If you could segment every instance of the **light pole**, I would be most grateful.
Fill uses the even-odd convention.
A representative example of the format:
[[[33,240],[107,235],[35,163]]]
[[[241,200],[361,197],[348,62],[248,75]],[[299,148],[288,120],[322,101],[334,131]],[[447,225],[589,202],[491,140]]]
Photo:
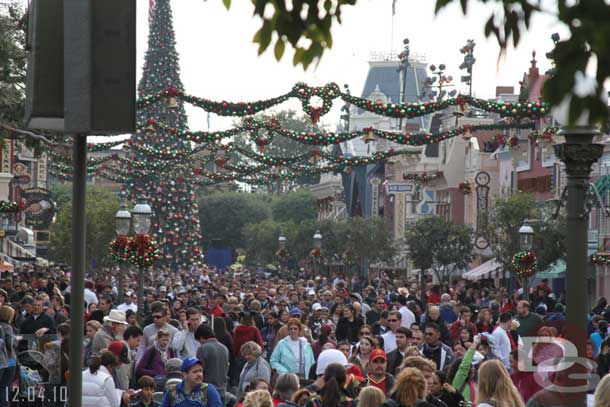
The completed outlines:
[[[125,239],[129,233],[131,225],[131,214],[127,209],[124,201],[122,201],[119,209],[115,215],[115,229],[118,239]],[[119,261],[118,295],[120,301],[123,297],[124,276],[126,269],[123,261]]]
[[[323,238],[319,230],[316,230],[315,234],[313,236],[314,251],[318,258],[314,257],[314,278],[319,272],[319,268],[317,264],[321,262],[321,258],[322,238]]]
[[[151,218],[153,214],[152,210],[145,197],[140,197],[138,202],[134,207],[132,211],[133,222],[136,239],[141,238],[145,235],[147,235],[149,231],[151,223]],[[144,271],[143,267],[139,267],[138,272],[138,295],[137,316],[141,324],[143,318],[144,296]]]
[[[400,98],[400,103],[404,103],[406,98],[406,86],[409,63],[410,50],[409,41],[408,37],[403,40],[404,49],[398,56],[400,62],[398,71],[402,73],[402,86]],[[402,126],[403,120],[402,116],[399,120],[399,129],[402,133]]]
[[[532,250],[533,246],[533,242],[534,230],[529,224],[526,218],[519,230],[520,242],[520,249],[523,251],[528,251]],[[529,300],[529,276],[524,276],[522,282],[523,294],[525,300]]]
[[[279,250],[280,255],[279,258],[280,270],[280,274],[283,270],[283,264],[285,261],[285,254],[287,239],[282,233],[278,238]]]
[[[567,257],[566,288],[566,319],[571,329],[565,330],[567,339],[575,345],[578,351],[578,357],[586,358],[587,327],[588,323],[587,272],[588,268],[587,245],[587,238],[589,214],[585,201],[592,166],[603,154],[603,145],[593,143],[593,137],[600,134],[598,129],[588,124],[589,113],[583,113],[581,117],[568,127],[562,127],[557,135],[565,137],[565,143],[554,145],[556,156],[564,163],[567,176],[567,235],[566,239]],[[570,123],[569,116],[571,98],[567,97],[565,101],[552,112],[556,121],[562,124]],[[569,406],[580,407],[586,406],[586,391],[577,393],[567,394],[573,402]],[[570,368],[570,373],[583,373],[582,369],[577,372]]]

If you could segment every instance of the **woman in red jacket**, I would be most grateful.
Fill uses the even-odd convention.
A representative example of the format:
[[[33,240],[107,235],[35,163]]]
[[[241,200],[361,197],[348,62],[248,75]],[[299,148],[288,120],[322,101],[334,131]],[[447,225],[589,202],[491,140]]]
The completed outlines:
[[[252,315],[250,312],[242,312],[240,316],[240,324],[235,328],[233,336],[233,353],[235,357],[241,357],[240,350],[242,345],[249,341],[253,341],[263,348],[262,335],[253,322]]]

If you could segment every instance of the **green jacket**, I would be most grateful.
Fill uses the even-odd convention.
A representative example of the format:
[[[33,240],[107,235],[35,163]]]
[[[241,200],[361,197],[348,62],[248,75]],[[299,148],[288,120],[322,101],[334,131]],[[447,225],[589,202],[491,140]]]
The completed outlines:
[[[463,358],[458,370],[452,382],[452,386],[459,391],[461,389],[462,389],[461,393],[466,401],[473,401],[475,398],[475,394],[471,394],[470,384],[467,382],[470,372],[474,355],[476,349],[470,347],[469,349]]]

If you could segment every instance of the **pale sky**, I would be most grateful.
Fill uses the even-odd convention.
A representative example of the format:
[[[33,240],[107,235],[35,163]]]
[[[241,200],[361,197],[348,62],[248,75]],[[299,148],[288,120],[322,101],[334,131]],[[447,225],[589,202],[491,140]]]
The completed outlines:
[[[173,20],[181,67],[181,76],[186,92],[195,96],[218,100],[249,101],[273,97],[289,91],[295,82],[303,81],[315,87],[334,81],[342,87],[346,82],[353,93],[360,97],[368,69],[368,60],[372,52],[393,52],[397,54],[403,49],[402,40],[406,37],[410,39],[411,54],[424,54],[429,64],[447,64],[447,74],[454,76],[463,93],[467,88],[459,83],[460,72],[458,67],[464,58],[458,50],[470,39],[475,39],[474,94],[479,98],[493,97],[497,85],[513,86],[517,89],[523,73],[529,68],[532,50],[536,50],[541,73],[551,66],[544,56],[552,47],[551,34],[558,31],[563,38],[569,32],[550,14],[534,16],[529,32],[524,34],[517,49],[509,49],[505,58],[497,65],[499,48],[494,38],[486,39],[482,30],[492,8],[472,0],[468,16],[464,17],[457,2],[435,16],[434,11],[435,0],[397,0],[394,19],[391,10],[392,0],[359,0],[356,6],[346,6],[343,10],[343,24],[333,26],[333,48],[326,51],[318,66],[313,65],[306,71],[292,65],[292,50],[287,46],[283,60],[277,62],[272,53],[273,41],[269,51],[259,57],[252,39],[260,24],[258,17],[252,17],[253,7],[250,0],[233,0],[231,9],[227,11],[221,0],[172,0]],[[137,0],[138,10],[137,30],[138,36],[138,81],[140,76],[148,38],[148,0]],[[201,109],[187,105],[191,130],[207,130],[207,114]],[[338,99],[332,111],[321,119],[332,130],[337,123],[342,102]],[[217,130],[230,127],[231,119],[210,115],[210,130]],[[279,106],[301,111],[297,100]],[[542,2],[553,5],[553,0]]]

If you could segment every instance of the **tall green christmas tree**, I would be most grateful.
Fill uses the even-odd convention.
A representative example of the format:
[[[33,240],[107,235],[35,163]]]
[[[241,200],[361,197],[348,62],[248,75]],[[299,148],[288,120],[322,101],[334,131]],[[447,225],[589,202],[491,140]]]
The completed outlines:
[[[124,187],[133,201],[144,195],[152,207],[154,214],[151,228],[151,232],[155,237],[160,249],[159,263],[174,267],[187,265],[199,259],[201,255],[200,248],[201,238],[198,211],[193,186],[192,150],[189,143],[170,135],[159,127],[150,126],[145,130],[139,130],[129,141],[129,153],[131,165],[125,169],[129,179]],[[170,0],[156,0],[149,29],[148,49],[146,53],[142,77],[138,87],[139,97],[170,89],[184,90],[180,77],[179,58],[176,52]],[[168,97],[146,107],[142,107],[138,112],[138,122],[146,124],[153,121],[180,128],[187,128],[188,124],[183,102],[172,97]]]

